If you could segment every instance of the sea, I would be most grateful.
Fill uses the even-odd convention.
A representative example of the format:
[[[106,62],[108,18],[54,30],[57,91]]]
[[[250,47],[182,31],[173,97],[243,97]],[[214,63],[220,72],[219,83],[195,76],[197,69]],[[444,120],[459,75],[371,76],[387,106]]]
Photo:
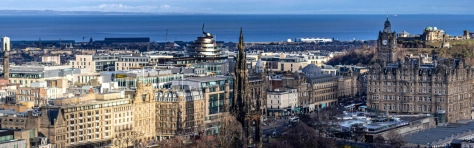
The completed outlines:
[[[356,40],[375,40],[378,35],[378,31],[382,30],[387,15],[17,15],[0,15],[0,36],[9,36],[12,41],[31,40],[72,40],[79,42],[92,40],[102,40],[106,37],[149,37],[153,41],[159,42],[168,41],[191,41],[202,35],[202,25],[206,24],[204,30],[214,35],[218,41],[233,42],[238,42],[240,27],[243,31],[245,42],[275,42],[292,40],[296,38],[309,37],[332,38],[343,41]],[[451,35],[462,35],[464,30],[474,31],[474,15],[438,15],[434,14],[418,15],[413,14],[409,15],[401,14],[397,15],[388,15],[393,30],[397,32],[406,31],[412,34],[422,34],[424,28],[429,26],[438,28]],[[165,35],[168,29],[168,36]]]

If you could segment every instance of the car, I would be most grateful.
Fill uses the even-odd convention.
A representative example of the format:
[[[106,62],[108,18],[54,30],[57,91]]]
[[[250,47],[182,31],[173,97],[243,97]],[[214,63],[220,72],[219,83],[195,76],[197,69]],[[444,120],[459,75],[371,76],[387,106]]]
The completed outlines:
[[[275,131],[273,132],[271,137],[274,137],[272,138],[277,137],[277,132]]]
[[[292,117],[294,118],[290,118],[289,121],[290,122],[295,123],[299,122],[299,117]]]

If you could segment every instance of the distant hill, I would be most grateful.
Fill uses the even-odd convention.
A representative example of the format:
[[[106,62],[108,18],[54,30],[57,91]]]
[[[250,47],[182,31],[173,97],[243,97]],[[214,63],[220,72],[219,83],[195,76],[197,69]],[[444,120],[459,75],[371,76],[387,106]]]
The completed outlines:
[[[45,10],[0,10],[0,15],[181,15],[181,13],[153,13],[137,12],[114,12],[94,11],[65,11]],[[182,13],[183,14],[190,14],[188,13]]]

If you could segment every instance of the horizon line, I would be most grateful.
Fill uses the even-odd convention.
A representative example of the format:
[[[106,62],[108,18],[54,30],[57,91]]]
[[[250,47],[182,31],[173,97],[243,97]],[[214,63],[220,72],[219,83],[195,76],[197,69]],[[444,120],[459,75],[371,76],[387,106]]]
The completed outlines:
[[[73,11],[49,10],[10,10],[0,9],[0,15],[93,15],[97,15],[115,13],[120,13],[123,15],[387,15],[387,13],[208,13],[188,12],[143,12],[121,11],[79,11],[71,10]],[[389,13],[389,15],[445,15],[474,15],[474,13]],[[24,11],[25,14],[1,14],[1,12],[5,12],[7,11]],[[52,12],[48,14],[45,13],[43,14],[28,14],[28,11],[41,12]],[[75,14],[59,14],[61,13],[77,13]],[[78,14],[80,13],[88,13],[86,14]],[[98,14],[92,14],[96,12]]]

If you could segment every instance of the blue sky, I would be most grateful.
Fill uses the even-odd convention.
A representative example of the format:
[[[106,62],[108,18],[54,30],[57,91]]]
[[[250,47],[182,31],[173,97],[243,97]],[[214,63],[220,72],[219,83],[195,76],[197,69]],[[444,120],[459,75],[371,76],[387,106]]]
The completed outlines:
[[[47,10],[70,11],[96,11],[119,12],[136,12],[159,13],[200,13],[223,14],[383,14],[387,13],[394,14],[474,14],[474,0],[456,0],[452,1],[448,0],[1,0],[0,10]]]

